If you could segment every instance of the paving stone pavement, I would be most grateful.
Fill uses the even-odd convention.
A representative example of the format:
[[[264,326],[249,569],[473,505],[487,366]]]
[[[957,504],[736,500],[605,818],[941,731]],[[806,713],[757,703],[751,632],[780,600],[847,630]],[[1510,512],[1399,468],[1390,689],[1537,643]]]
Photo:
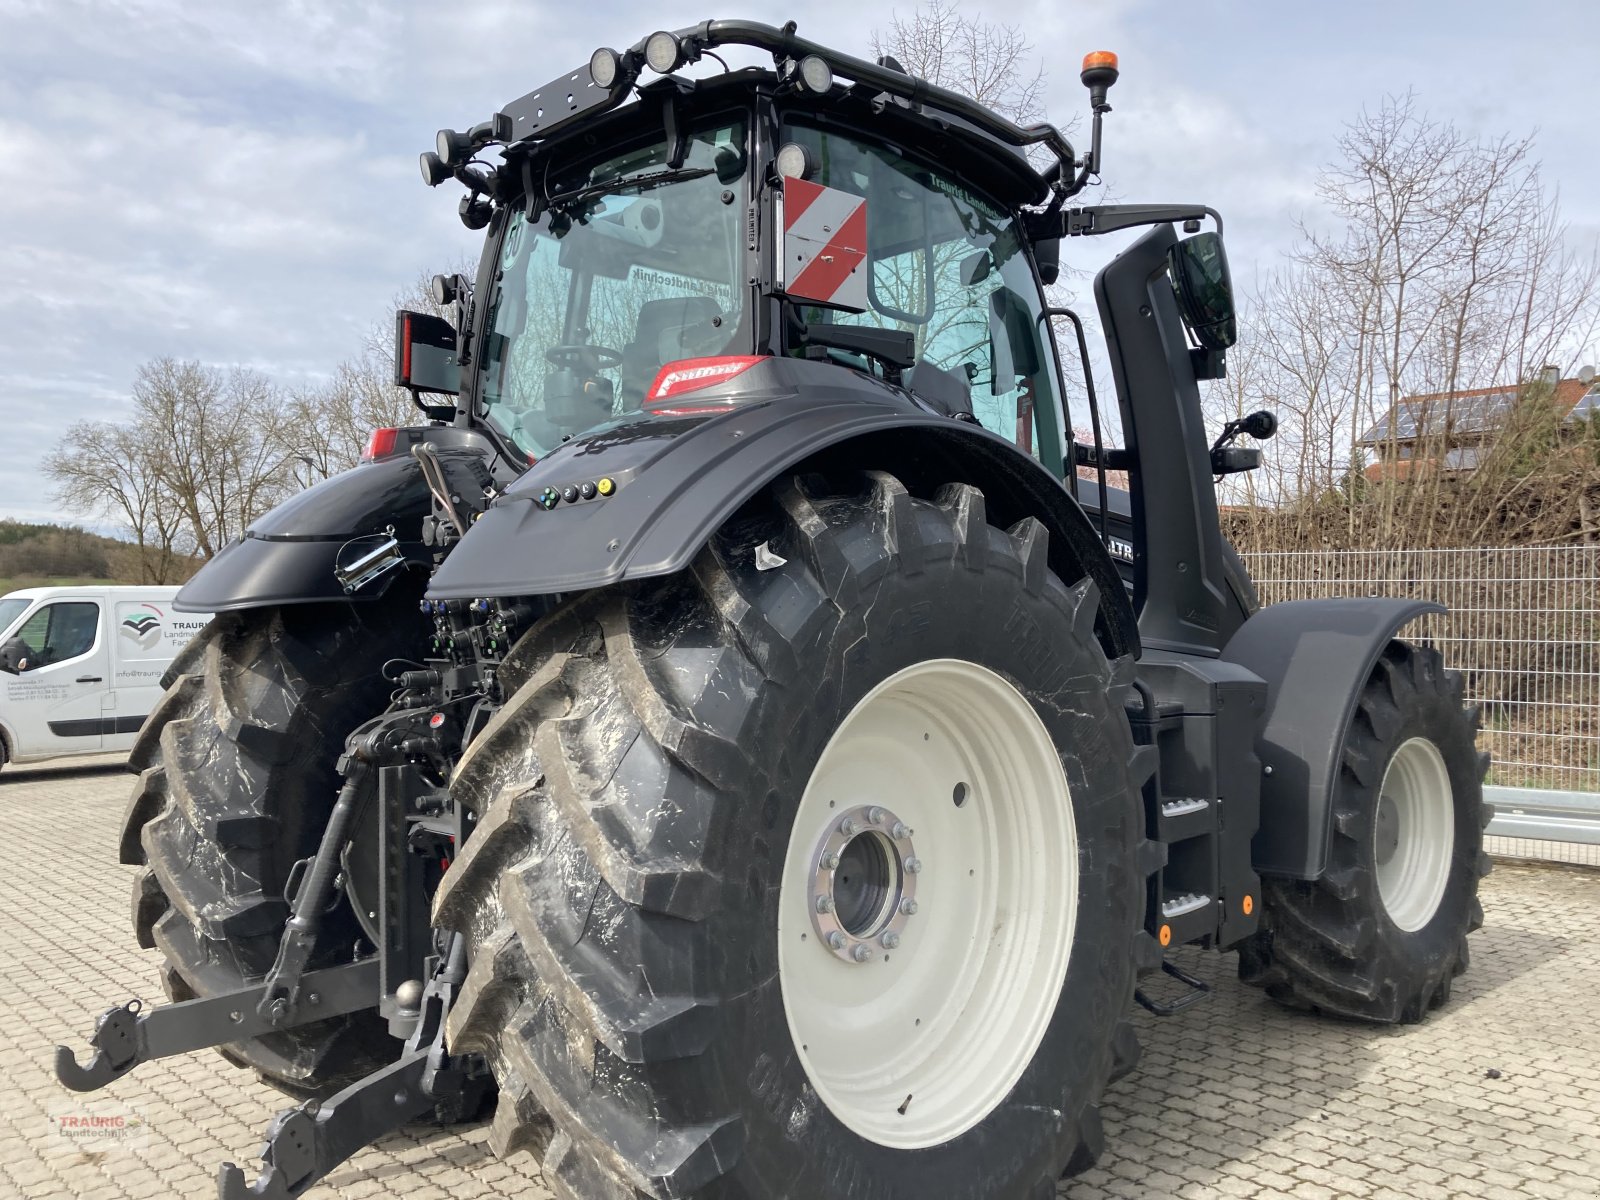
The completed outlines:
[[[1485,929],[1472,936],[1473,964],[1448,1007],[1419,1027],[1377,1029],[1285,1012],[1235,981],[1233,956],[1184,955],[1184,965],[1216,986],[1212,1001],[1166,1022],[1138,1013],[1145,1054],[1139,1069],[1111,1089],[1105,1107],[1108,1149],[1100,1166],[1061,1189],[1067,1199],[1182,1197],[1408,1200],[1600,1197],[1600,872],[1503,864],[1484,884]],[[0,907],[6,932],[0,962],[0,1197],[158,1198],[214,1195],[216,1164],[230,1159],[253,1169],[261,1131],[285,1099],[209,1052],[145,1065],[100,1093],[78,1098],[57,1085],[49,1067],[56,1042],[81,1047],[100,1010],[131,995],[156,1000],[155,955],[133,947],[127,907],[132,870],[115,865],[115,838],[130,782],[119,767],[79,762],[64,767],[8,768],[0,778]],[[315,1200],[399,1196],[420,1200],[501,1195],[550,1200],[531,1156],[495,1160],[480,1125],[464,1132],[410,1129],[365,1149],[309,1195]],[[117,1140],[70,1141],[63,1118],[123,1117]]]

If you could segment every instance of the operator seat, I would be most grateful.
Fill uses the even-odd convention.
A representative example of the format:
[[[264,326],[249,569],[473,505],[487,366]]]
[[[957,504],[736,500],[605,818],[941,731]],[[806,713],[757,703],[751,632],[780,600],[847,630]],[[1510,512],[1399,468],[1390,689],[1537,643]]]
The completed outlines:
[[[676,360],[719,353],[725,347],[731,331],[713,324],[713,319],[721,316],[720,306],[714,298],[707,296],[688,296],[647,301],[640,307],[634,339],[623,347],[619,373],[620,411],[635,411],[641,407],[647,390],[664,364]]]

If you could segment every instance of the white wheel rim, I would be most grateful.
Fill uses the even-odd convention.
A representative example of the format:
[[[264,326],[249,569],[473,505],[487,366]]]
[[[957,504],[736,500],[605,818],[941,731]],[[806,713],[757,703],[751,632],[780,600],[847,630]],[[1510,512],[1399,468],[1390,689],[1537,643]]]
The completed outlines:
[[[800,803],[785,860],[779,900],[779,972],[787,1019],[800,1060],[819,1097],[842,1123],[862,1137],[889,1148],[912,1149],[942,1144],[976,1126],[1008,1095],[1036,1053],[1055,1009],[1066,975],[1077,915],[1078,859],[1071,798],[1058,751],[1029,701],[996,673],[970,662],[938,658],[907,668],[884,680],[857,704],[827,743]],[[851,904],[861,888],[844,880],[851,863],[827,870],[846,814],[861,828],[852,845],[876,844],[853,862],[878,861],[882,904]],[[855,931],[843,953],[825,941],[853,911]],[[902,883],[914,885],[913,913],[897,902]],[[839,897],[831,914],[816,911],[822,893]],[[899,867],[910,855],[921,861],[914,876]],[[866,961],[851,960],[857,944],[872,953]],[[967,788],[960,806],[955,803],[957,785]]]
[[[1428,924],[1439,908],[1448,880],[1454,841],[1454,815],[1453,794],[1446,765],[1437,746],[1426,738],[1414,737],[1401,744],[1393,754],[1382,781],[1374,833],[1376,871],[1380,896],[1392,922],[1401,929],[1412,933]]]

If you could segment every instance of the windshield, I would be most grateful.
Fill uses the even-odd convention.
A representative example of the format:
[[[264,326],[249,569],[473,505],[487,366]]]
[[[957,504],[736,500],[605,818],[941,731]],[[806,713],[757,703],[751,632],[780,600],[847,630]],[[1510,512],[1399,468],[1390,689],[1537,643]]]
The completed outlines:
[[[25,598],[5,598],[0,600],[0,636],[7,632],[12,624],[28,607],[33,602]]]
[[[869,140],[790,123],[784,137],[805,147],[810,166],[805,181],[837,192],[845,205],[855,196],[864,200],[866,273],[856,295],[841,297],[834,307],[805,307],[805,320],[902,330],[914,334],[917,362],[905,378],[912,390],[972,413],[978,422],[1061,471],[1062,443],[1057,425],[1055,358],[1045,334],[1042,297],[1026,254],[1017,220],[958,179]]]
[[[500,249],[497,278],[482,355],[481,414],[531,456],[540,457],[571,436],[638,409],[663,365],[681,359],[741,352],[745,348],[742,216],[744,210],[745,122],[741,117],[692,130],[681,167],[670,168],[665,136],[575,170],[549,172],[544,191],[554,202],[530,219],[526,202],[511,215]]]

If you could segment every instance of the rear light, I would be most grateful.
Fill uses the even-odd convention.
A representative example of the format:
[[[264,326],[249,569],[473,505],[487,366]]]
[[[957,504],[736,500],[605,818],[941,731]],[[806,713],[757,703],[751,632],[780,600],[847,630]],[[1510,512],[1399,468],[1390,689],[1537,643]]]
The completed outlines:
[[[680,360],[663,365],[646,394],[644,407],[647,411],[663,415],[687,415],[716,412],[733,404],[733,400],[722,400],[686,406],[669,403],[676,397],[730,380],[762,361],[767,356],[720,356]]]
[[[376,460],[392,456],[396,451],[396,445],[400,431],[398,428],[377,428],[372,433],[368,443],[360,457],[363,462]]]

